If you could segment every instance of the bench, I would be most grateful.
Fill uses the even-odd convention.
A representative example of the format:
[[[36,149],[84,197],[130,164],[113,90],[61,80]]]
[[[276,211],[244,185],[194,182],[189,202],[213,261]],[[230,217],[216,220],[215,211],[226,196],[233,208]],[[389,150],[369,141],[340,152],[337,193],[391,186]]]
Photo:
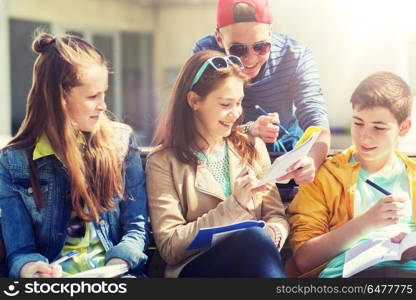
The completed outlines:
[[[148,255],[148,262],[146,268],[146,274],[150,277],[164,277],[165,262],[162,259],[157,251],[157,248],[152,234],[150,233],[149,241],[149,245],[145,253]],[[277,184],[278,189],[283,203],[285,208],[286,209],[296,194],[298,189],[298,187],[293,180],[286,184]],[[292,255],[291,249],[287,241],[281,251],[282,263],[284,264]],[[147,154],[148,154],[147,148],[145,151],[140,152],[143,168],[145,168]],[[272,161],[283,153],[273,152],[269,153]]]

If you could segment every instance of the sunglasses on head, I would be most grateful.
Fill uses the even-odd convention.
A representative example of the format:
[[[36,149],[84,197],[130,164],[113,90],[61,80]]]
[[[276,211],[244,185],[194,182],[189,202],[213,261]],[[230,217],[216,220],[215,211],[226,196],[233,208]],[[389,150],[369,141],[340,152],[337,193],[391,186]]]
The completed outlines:
[[[200,79],[203,74],[208,66],[210,66],[217,70],[224,68],[228,68],[229,64],[230,63],[234,64],[241,68],[241,69],[245,68],[239,57],[231,55],[224,57],[218,56],[210,58],[203,63],[200,68],[196,74],[192,83],[190,87],[191,90]]]
[[[232,55],[239,57],[243,57],[243,56],[247,55],[250,45],[244,44],[233,44],[229,49],[229,53]],[[252,49],[254,50],[256,54],[260,55],[264,55],[268,53],[270,51],[271,47],[271,43],[269,42],[258,42],[251,45]]]
[[[77,216],[76,216],[72,218],[71,218],[66,227],[67,235],[74,238],[80,238],[85,236],[86,230],[86,224],[84,220]]]

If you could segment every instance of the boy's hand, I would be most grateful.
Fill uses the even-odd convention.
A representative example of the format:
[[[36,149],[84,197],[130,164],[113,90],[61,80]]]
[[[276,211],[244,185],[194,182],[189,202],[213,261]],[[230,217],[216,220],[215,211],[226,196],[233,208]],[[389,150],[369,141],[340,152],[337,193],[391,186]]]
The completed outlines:
[[[262,139],[266,143],[274,143],[279,135],[279,127],[275,125],[280,123],[278,113],[271,113],[267,116],[263,115],[258,117],[249,130],[249,135],[254,137],[258,137]]]
[[[416,258],[416,246],[414,246],[409,248],[403,252],[401,258],[400,263],[405,263],[410,260],[415,260]],[[407,233],[402,232],[397,235],[391,238],[391,242],[395,243],[399,243],[406,237]]]
[[[399,219],[403,214],[403,210],[405,206],[405,199],[397,196],[393,196],[389,195],[382,198],[363,215],[365,224],[369,230],[379,228],[398,223]]]
[[[316,171],[315,164],[314,160],[310,156],[306,156],[292,165],[287,170],[289,173],[276,179],[276,181],[283,181],[288,180],[293,178],[297,184],[305,184],[312,183],[314,179]]]
[[[399,243],[404,239],[407,234],[408,233],[402,232],[398,234],[390,239],[392,243]]]

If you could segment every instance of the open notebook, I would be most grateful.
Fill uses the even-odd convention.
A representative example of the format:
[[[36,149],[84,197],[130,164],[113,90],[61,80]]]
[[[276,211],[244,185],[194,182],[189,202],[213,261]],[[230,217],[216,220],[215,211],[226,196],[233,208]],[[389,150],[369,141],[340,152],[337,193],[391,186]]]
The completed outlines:
[[[117,265],[112,265],[100,267],[89,270],[82,272],[70,275],[64,278],[109,278],[118,277],[128,272],[128,268],[126,265],[122,264],[115,264]]]
[[[389,240],[368,240],[359,243],[347,251],[346,252],[343,273],[343,277],[350,277],[355,274],[381,262],[388,261],[397,261],[401,259],[403,252],[412,247],[416,246],[416,232],[411,232],[399,243],[394,243]]]
[[[313,132],[304,142],[290,151],[275,159],[273,163],[267,172],[259,181],[256,187],[258,187],[270,182],[274,182],[278,178],[283,176],[287,174],[287,169],[295,163],[307,155],[315,142],[319,136],[319,132]]]
[[[194,238],[188,246],[187,250],[202,248],[208,248],[212,247],[226,237],[232,234],[237,231],[246,229],[252,227],[259,227],[263,228],[265,225],[264,221],[249,220],[226,225],[199,229],[199,230]]]

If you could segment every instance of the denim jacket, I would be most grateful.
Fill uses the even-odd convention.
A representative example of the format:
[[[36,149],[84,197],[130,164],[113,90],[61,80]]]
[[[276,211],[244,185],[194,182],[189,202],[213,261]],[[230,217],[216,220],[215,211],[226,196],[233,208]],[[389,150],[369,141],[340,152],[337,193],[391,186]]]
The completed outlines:
[[[6,251],[6,260],[10,277],[19,277],[21,268],[27,263],[33,261],[39,261],[51,262],[58,257],[66,239],[66,226],[70,218],[72,207],[70,196],[70,184],[66,168],[54,154],[34,160],[37,170],[37,174],[41,189],[42,199],[42,207],[38,210],[35,204],[31,186],[27,151],[20,149],[6,148],[0,151],[0,223]],[[145,178],[135,140],[130,130],[123,126],[117,126],[116,131],[120,136],[119,141],[129,145],[125,155],[122,171],[125,187],[123,201],[114,196],[116,207],[112,210],[101,214],[99,222],[94,224],[98,235],[106,251],[106,261],[118,257],[129,263],[131,269],[136,275],[142,273],[147,257],[144,252],[147,246],[148,236],[148,225],[147,198],[145,188]]]

